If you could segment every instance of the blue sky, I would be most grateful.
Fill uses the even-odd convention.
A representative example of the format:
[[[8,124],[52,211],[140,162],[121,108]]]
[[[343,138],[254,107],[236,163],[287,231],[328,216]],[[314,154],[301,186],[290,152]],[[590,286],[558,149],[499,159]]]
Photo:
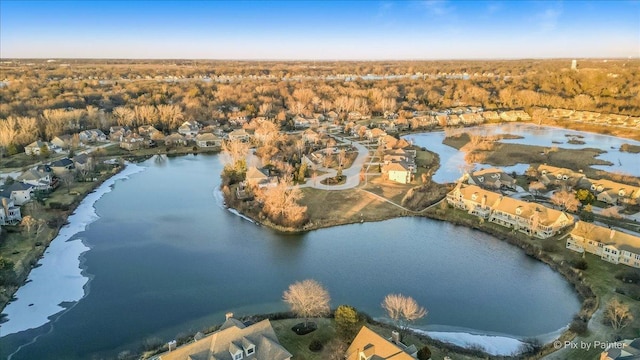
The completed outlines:
[[[45,58],[142,58],[336,60],[415,59],[575,58],[590,57],[606,58],[640,56],[640,1],[350,1],[221,2],[123,1],[24,1],[0,0],[0,57]]]

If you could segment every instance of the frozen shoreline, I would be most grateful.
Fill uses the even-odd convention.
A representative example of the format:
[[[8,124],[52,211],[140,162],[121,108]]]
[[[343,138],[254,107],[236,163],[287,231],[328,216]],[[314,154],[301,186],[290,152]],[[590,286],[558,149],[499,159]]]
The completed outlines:
[[[62,227],[45,252],[37,267],[32,269],[25,284],[19,288],[15,295],[17,300],[9,303],[2,312],[7,315],[8,322],[0,324],[0,331],[1,337],[26,330],[36,328],[48,323],[50,317],[68,308],[61,305],[77,302],[87,295],[87,285],[89,281],[89,275],[84,274],[82,263],[82,254],[91,249],[79,238],[72,238],[86,229],[88,225],[99,219],[94,207],[95,203],[105,194],[110,192],[116,181],[126,179],[131,175],[143,171],[144,167],[133,164],[127,164],[126,168],[119,173],[111,177],[84,198],[73,213],[67,220],[68,224]]]

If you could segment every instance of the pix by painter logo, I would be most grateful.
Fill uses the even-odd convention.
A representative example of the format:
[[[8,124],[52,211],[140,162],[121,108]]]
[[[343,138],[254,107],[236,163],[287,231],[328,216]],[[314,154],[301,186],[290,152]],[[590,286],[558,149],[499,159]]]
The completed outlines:
[[[587,351],[591,349],[602,349],[602,350],[615,348],[618,349],[622,349],[624,344],[620,342],[600,342],[602,341],[584,342],[582,341],[578,342],[566,341],[564,342],[557,340],[552,344],[555,349],[562,349],[566,348],[571,349],[581,349]]]

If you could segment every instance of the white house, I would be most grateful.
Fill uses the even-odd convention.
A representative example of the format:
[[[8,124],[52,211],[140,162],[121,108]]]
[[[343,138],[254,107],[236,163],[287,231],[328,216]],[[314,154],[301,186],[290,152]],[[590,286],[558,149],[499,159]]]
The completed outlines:
[[[14,200],[0,195],[0,225],[15,225],[19,224],[22,219],[20,208],[16,206]]]
[[[622,264],[640,269],[640,237],[589,223],[578,221],[567,240],[566,248],[580,253],[587,252],[600,256],[602,260],[615,264]]]
[[[9,198],[14,201],[15,205],[21,206],[30,201],[34,186],[29,184],[25,184],[20,182],[15,182],[10,185],[7,185],[0,189],[0,196],[4,197]]]

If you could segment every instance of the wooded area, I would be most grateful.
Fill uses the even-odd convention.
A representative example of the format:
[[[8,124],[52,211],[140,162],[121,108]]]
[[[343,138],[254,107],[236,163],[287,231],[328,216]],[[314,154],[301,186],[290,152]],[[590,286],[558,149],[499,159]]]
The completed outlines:
[[[346,120],[350,112],[357,112],[363,115],[382,116],[386,111],[409,117],[413,111],[434,110],[458,106],[479,106],[485,109],[522,109],[530,113],[533,107],[558,108],[640,116],[640,60],[578,60],[578,71],[570,70],[571,60],[386,62],[290,62],[103,60],[4,60],[0,65],[0,146],[18,149],[37,139],[49,140],[58,135],[76,133],[81,130],[97,128],[105,130],[112,125],[127,125],[133,127],[149,124],[166,133],[176,129],[183,120],[214,121],[223,124],[235,118],[262,116],[279,120],[282,124],[292,121],[294,116],[336,111],[338,122]]]

